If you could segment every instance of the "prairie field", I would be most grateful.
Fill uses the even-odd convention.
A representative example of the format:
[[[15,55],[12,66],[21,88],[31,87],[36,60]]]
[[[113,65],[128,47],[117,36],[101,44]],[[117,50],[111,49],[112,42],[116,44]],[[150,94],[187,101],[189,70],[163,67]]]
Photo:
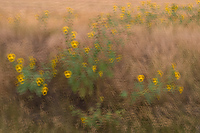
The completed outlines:
[[[0,74],[0,132],[20,132],[59,132],[63,133],[80,132],[158,132],[175,132],[179,133],[186,132],[200,132],[200,77],[199,73],[200,67],[198,63],[200,56],[200,0],[167,0],[163,1],[159,0],[146,1],[134,0],[135,1],[125,0],[121,1],[115,0],[70,0],[66,1],[62,0],[41,1],[37,0],[10,0],[4,1],[0,0]]]

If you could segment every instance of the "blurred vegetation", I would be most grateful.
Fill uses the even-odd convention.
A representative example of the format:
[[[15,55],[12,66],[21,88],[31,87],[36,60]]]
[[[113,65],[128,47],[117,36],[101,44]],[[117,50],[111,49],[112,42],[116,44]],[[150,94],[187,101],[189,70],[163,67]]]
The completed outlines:
[[[188,31],[199,28],[200,9],[198,0],[195,4],[181,6],[174,4],[163,7],[149,1],[142,1],[140,6],[136,7],[132,7],[131,3],[127,3],[127,7],[113,5],[113,14],[101,14],[91,20],[89,27],[91,30],[87,35],[87,41],[79,40],[79,33],[74,30],[75,11],[71,8],[67,8],[67,12],[64,18],[64,24],[60,29],[48,27],[52,16],[49,11],[45,11],[40,15],[36,15],[37,25],[37,31],[32,27],[28,27],[32,30],[27,30],[20,15],[8,18],[8,23],[6,24],[2,21],[0,26],[6,25],[8,31],[11,30],[12,34],[8,32],[6,38],[12,38],[13,42],[17,41],[26,36],[32,41],[33,54],[27,56],[28,50],[23,54],[17,51],[9,45],[7,40],[1,40],[1,47],[7,52],[2,52],[1,56],[2,86],[1,105],[0,114],[1,120],[0,128],[1,132],[198,132],[199,130],[199,81],[198,71],[200,66],[198,63],[199,55],[198,47],[196,40],[192,38],[186,43],[177,37],[182,32],[178,29],[187,29]],[[64,45],[62,48],[53,48],[42,51],[49,46],[46,40],[56,33],[63,37]],[[159,36],[166,27],[171,30],[168,38],[164,35]],[[166,37],[168,41],[166,46],[160,44]],[[162,40],[157,42],[154,34],[158,35],[157,38]],[[43,54],[39,57],[39,52],[40,48]],[[55,55],[51,50],[56,49]],[[194,46],[189,46],[188,42]],[[154,32],[159,29],[158,33]]]

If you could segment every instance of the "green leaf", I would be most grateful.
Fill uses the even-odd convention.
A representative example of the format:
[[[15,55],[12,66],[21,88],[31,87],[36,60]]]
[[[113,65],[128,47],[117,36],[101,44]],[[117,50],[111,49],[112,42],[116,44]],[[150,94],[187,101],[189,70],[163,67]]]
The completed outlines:
[[[144,85],[141,83],[139,83],[138,87],[140,91],[143,91],[144,89]]]
[[[157,87],[158,86],[154,85],[154,83],[150,80],[149,79],[149,83],[148,87],[151,92],[155,92]]]
[[[17,89],[17,90],[20,94],[21,95],[25,93],[27,89],[24,87],[24,84],[20,84]]]
[[[88,60],[89,65],[91,66],[94,62],[93,63],[93,58],[89,57]]]
[[[79,75],[80,73],[80,66],[79,65],[75,65],[75,69],[74,67],[75,71],[72,72],[77,72],[75,73]]]
[[[89,67],[87,69],[87,73],[89,78],[93,78],[94,77],[94,73],[92,69]]]
[[[133,92],[132,95],[132,101],[135,102],[138,96],[137,92]]]
[[[73,92],[76,92],[78,90],[80,83],[81,82],[74,82],[76,83],[72,84],[72,88]]]
[[[88,79],[86,79],[83,81],[86,86],[89,86],[90,82]]]
[[[127,93],[128,92],[124,91],[121,93],[121,97],[127,97]]]
[[[101,71],[105,71],[107,67],[107,65],[105,63],[101,62],[100,66],[99,64],[99,68]]]
[[[80,88],[79,90],[79,94],[81,98],[84,98],[86,95],[86,89],[84,88]]]
[[[106,73],[110,79],[111,78],[113,77],[113,73],[111,71],[107,70]]]
[[[29,88],[28,89],[32,92],[34,92],[35,87],[36,86],[31,84],[33,83],[27,83],[27,84]]]
[[[36,90],[36,94],[39,96],[43,95],[42,94],[41,89],[39,88],[37,89]]]
[[[149,93],[145,93],[144,95],[146,99],[149,104],[151,103],[151,97]]]
[[[86,76],[84,72],[82,72],[81,75],[81,81],[85,80],[86,78]]]

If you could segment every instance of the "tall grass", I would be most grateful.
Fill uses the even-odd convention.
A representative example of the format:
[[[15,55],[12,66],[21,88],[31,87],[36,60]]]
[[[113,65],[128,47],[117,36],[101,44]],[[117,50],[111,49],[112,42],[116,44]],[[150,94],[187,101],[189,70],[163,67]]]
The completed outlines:
[[[123,16],[123,8],[118,7],[114,13],[106,14],[102,14],[95,16],[90,21],[81,14],[73,10],[73,14],[69,9],[63,14],[59,15],[53,14],[49,11],[47,19],[45,12],[37,13],[40,19],[36,19],[34,15],[29,14],[25,17],[18,15],[14,15],[8,19],[8,15],[2,13],[0,25],[2,30],[0,31],[1,61],[0,67],[2,84],[1,89],[1,131],[6,132],[78,132],[82,131],[97,132],[194,132],[198,130],[199,120],[199,103],[198,99],[199,95],[199,87],[198,65],[199,50],[198,41],[199,28],[198,13],[199,6],[197,3],[191,10],[190,4],[183,8],[174,4],[158,8],[157,4],[145,2],[145,5],[140,5],[140,8],[131,6],[126,7]],[[84,82],[87,78],[96,79],[89,76],[84,77],[83,86],[75,86],[76,82],[70,82],[76,72],[73,67],[65,66],[65,61],[72,61],[80,63],[79,66],[83,66],[79,58],[74,59],[71,53],[65,53],[65,49],[71,46],[71,38],[73,34],[71,31],[76,31],[77,35],[73,40],[80,42],[77,49],[74,50],[82,49],[83,54],[79,55],[85,59],[89,59],[83,48],[90,47],[89,56],[95,48],[96,40],[100,43],[103,49],[116,51],[117,55],[121,55],[121,60],[112,67],[106,67],[114,73],[112,78],[106,76],[106,71],[101,77],[97,71],[98,78],[88,84]],[[17,73],[15,69],[7,59],[8,53],[14,53],[16,58],[24,58],[23,71],[26,70],[29,76],[35,75],[34,80],[30,82],[35,85],[17,89],[15,84]],[[39,89],[36,80],[39,76],[39,70],[54,72],[54,67],[58,72],[54,75],[44,75],[45,82],[47,81],[48,92],[44,97],[41,92],[43,87]],[[154,84],[152,79],[158,76],[158,83],[164,84],[159,88],[162,93],[154,96],[154,90],[149,96],[139,94],[147,89],[149,91]],[[36,60],[34,71],[30,74],[28,59],[32,55]],[[106,53],[101,53],[99,57],[101,62],[97,65],[97,70],[102,69],[101,63],[110,59],[102,56]],[[51,60],[57,55],[63,55],[58,60],[57,66],[52,66]],[[92,93],[88,95],[88,88],[85,92],[81,92],[80,87],[90,88],[91,83],[93,83]],[[64,72],[70,68],[72,72],[71,78],[66,79]],[[62,30],[64,26],[69,26],[68,34],[64,35]],[[180,72],[180,79],[177,80],[172,70]],[[87,37],[92,30],[96,33],[92,39]],[[174,82],[176,90],[166,88]],[[98,23],[98,29],[93,28],[92,23]],[[157,70],[163,71],[162,77],[159,77]],[[138,75],[143,75],[144,79],[138,81]],[[171,63],[176,63],[175,69],[172,69]],[[183,86],[183,92],[179,92],[180,86]],[[25,91],[19,96],[20,89]],[[30,90],[39,90],[38,94],[34,92]],[[80,75],[84,72],[90,72],[84,69]],[[165,21],[160,20],[161,15]],[[114,44],[111,49],[110,44]],[[90,65],[90,60],[86,63]],[[138,82],[139,87],[135,86]],[[182,14],[185,15],[183,20]],[[116,33],[112,32],[116,29]],[[131,11],[130,16],[128,11]],[[150,103],[148,100],[150,96]]]

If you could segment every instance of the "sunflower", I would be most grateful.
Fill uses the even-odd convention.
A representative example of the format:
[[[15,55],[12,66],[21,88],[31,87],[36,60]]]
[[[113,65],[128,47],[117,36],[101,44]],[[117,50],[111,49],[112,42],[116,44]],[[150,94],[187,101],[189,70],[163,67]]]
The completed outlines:
[[[70,78],[72,74],[72,72],[70,71],[65,71],[64,73],[66,78]]]
[[[15,54],[8,54],[8,56],[7,57],[10,62],[13,62],[15,59]]]

